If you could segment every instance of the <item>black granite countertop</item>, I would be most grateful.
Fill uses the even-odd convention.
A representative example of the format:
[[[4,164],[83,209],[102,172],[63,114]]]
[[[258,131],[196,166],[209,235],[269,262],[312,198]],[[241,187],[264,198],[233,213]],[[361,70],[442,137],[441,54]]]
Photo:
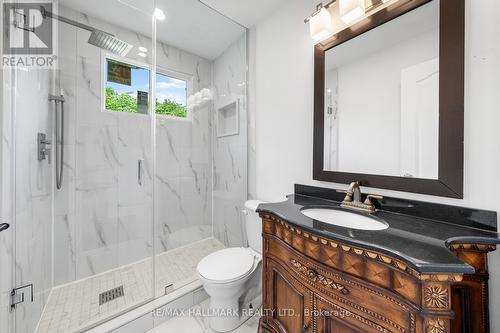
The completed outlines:
[[[450,210],[449,216],[453,216],[457,209],[461,212],[467,212],[466,217],[472,215],[470,211],[478,212],[475,215],[486,217],[483,229],[480,220],[467,225],[467,219],[450,221],[444,221],[427,217],[425,212],[418,215],[415,208],[411,215],[390,209],[390,205],[386,202],[387,210],[382,204],[376,213],[362,213],[340,207],[340,202],[319,197],[299,194],[296,186],[296,194],[287,196],[288,200],[283,202],[260,204],[256,211],[260,213],[271,213],[290,224],[321,236],[348,244],[378,251],[384,253],[401,260],[420,273],[440,272],[473,273],[474,269],[457,258],[455,254],[447,248],[450,244],[459,243],[500,244],[500,233],[486,229],[496,229],[496,213],[443,205],[441,210],[437,209],[440,205],[428,204],[437,211]],[[359,230],[336,226],[311,219],[300,212],[305,208],[329,208],[338,209],[358,214],[369,215],[390,225],[386,230],[373,231]],[[425,210],[425,203],[413,202],[422,204],[406,204],[407,207],[420,207]],[[439,217],[438,213],[430,216]]]

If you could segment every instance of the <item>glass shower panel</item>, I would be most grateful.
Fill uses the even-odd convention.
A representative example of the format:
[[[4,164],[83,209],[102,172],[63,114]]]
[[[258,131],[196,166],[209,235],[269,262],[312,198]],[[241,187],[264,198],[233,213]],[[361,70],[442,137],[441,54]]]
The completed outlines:
[[[242,238],[241,212],[246,196],[246,71],[246,29],[213,10],[197,0],[158,0],[155,5],[166,13],[166,20],[157,20],[156,69],[157,73],[156,90],[156,147],[155,208],[156,296],[162,296],[197,280],[196,266],[203,257],[230,244],[244,245]],[[238,105],[238,122],[230,125],[237,129],[230,135],[219,140],[215,130],[216,117],[215,98],[219,92],[226,97],[222,103]],[[225,231],[231,233],[235,230],[234,242],[225,242]],[[215,226],[223,231],[214,238]],[[214,86],[215,78],[219,79],[220,86]],[[215,222],[214,216],[221,218]],[[229,223],[225,226],[226,218]]]
[[[92,1],[61,0],[52,4],[49,0],[40,14],[54,29],[53,41],[54,66],[45,68],[14,68],[15,95],[13,104],[15,111],[15,214],[13,223],[15,231],[15,287],[28,286],[20,290],[27,298],[15,310],[15,332],[71,332],[88,328],[152,299],[154,295],[153,259],[153,152],[154,144],[151,107],[153,98],[150,82],[153,61],[152,48],[154,0]]]
[[[213,136],[213,168],[214,172],[213,181],[213,227],[214,237],[220,241],[227,247],[234,247],[247,246],[247,240],[245,226],[244,203],[247,199],[247,127],[248,118],[247,97],[247,34],[244,32],[235,38],[214,61],[213,68],[214,95]]]

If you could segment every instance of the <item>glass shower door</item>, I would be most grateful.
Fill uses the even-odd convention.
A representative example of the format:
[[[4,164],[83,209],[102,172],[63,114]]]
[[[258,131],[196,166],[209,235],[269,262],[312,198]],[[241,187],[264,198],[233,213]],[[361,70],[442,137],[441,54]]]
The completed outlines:
[[[16,332],[69,332],[85,330],[154,298],[153,267],[153,154],[154,142],[151,111],[153,97],[150,81],[153,61],[152,48],[154,1],[121,1],[107,0],[94,3],[70,0],[61,0],[56,3],[37,4],[42,19],[54,29],[52,44],[55,63],[51,66],[14,68],[13,108],[15,178],[13,227],[15,234],[15,288],[19,288],[13,299],[18,303],[13,314]]]
[[[33,332],[37,324],[49,295],[52,285],[52,250],[53,192],[53,177],[52,158],[47,149],[44,155],[39,155],[39,144],[43,140],[50,141],[53,133],[53,111],[47,99],[52,87],[53,71],[49,69],[19,69],[15,68],[14,75],[14,146],[13,156],[15,165],[13,172],[15,181],[14,194],[13,229],[15,233],[14,293],[12,302],[17,303],[15,313],[15,326],[16,332]]]

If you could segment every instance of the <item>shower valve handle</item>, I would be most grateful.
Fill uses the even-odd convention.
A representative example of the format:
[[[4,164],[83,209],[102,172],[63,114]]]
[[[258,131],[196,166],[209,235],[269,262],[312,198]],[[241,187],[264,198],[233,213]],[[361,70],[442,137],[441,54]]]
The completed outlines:
[[[47,138],[46,134],[42,133],[38,133],[37,136],[38,156],[38,160],[41,161],[47,158],[50,165],[51,161],[51,148],[47,147],[47,146],[51,144],[51,141],[47,139]]]
[[[52,153],[50,148],[44,148],[42,151],[43,155],[47,158],[48,162],[48,164],[51,164],[51,159]]]

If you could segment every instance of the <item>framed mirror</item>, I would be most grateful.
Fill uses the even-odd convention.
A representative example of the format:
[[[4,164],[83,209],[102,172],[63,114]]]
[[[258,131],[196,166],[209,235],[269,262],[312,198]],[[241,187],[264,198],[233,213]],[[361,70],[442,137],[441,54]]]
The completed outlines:
[[[464,80],[464,43],[465,7],[464,0],[399,0],[348,28],[339,32],[315,47],[314,130],[313,179],[341,183],[360,181],[363,186],[458,198],[463,198]]]

